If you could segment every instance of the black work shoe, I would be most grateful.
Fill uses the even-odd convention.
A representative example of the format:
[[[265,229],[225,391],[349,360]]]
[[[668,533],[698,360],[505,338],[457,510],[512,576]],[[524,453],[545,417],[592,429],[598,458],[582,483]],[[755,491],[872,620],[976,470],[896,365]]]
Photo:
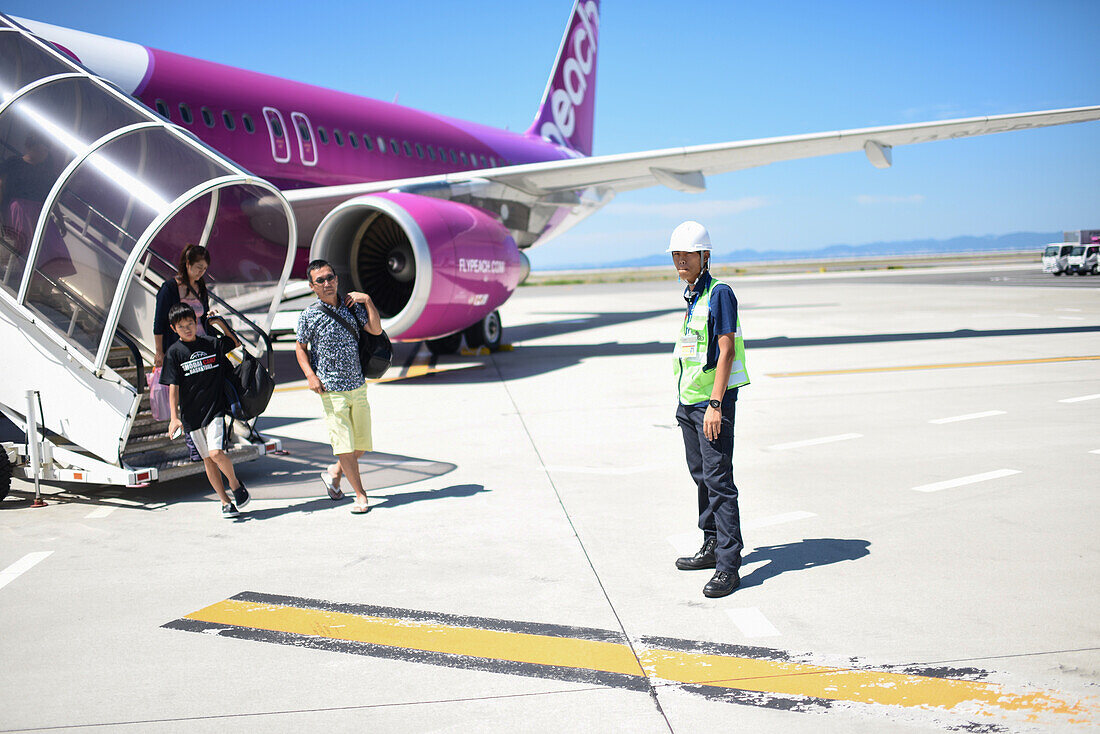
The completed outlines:
[[[231,519],[239,517],[239,513],[237,507],[232,503],[222,505],[222,517]]]
[[[702,546],[694,556],[687,556],[678,558],[675,563],[676,567],[681,570],[689,570],[710,569],[716,567],[716,559],[714,551],[716,544],[716,537],[706,536]]]
[[[234,499],[234,503],[238,509],[244,509],[250,501],[250,495],[243,483],[240,483],[239,487],[232,490]]]
[[[703,593],[705,597],[715,598],[727,596],[740,586],[740,580],[738,572],[734,571],[724,571],[718,570],[703,588]]]

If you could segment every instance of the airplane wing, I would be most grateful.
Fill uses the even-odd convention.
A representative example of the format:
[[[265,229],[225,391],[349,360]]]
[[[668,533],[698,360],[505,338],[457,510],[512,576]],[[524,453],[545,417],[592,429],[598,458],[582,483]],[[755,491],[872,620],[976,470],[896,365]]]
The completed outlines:
[[[620,192],[661,184],[681,191],[702,192],[706,176],[783,161],[863,150],[876,167],[885,168],[891,164],[891,148],[895,146],[991,134],[1100,119],[1100,106],[1085,107],[847,130],[570,159],[415,178],[286,191],[286,197],[297,210],[312,210],[316,213],[353,196],[391,190],[418,190],[473,181],[497,183],[539,198],[559,192],[597,186]]]

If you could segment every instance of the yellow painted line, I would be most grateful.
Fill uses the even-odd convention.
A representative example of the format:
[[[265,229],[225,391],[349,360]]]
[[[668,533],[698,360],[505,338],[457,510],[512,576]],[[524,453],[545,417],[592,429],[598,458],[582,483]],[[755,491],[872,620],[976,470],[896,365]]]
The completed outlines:
[[[293,634],[486,659],[614,673],[658,682],[663,681],[857,703],[945,710],[966,716],[1003,717],[1013,713],[1033,722],[1046,715],[1065,716],[1069,723],[1091,723],[1098,709],[1094,699],[1076,702],[1049,691],[1015,692],[995,683],[861,669],[840,668],[731,655],[658,648],[640,649],[637,659],[629,645],[613,642],[454,625],[437,622],[312,609],[283,604],[230,599],[216,603],[185,617],[198,622]]]
[[[480,629],[308,609],[281,605],[225,600],[188,615],[186,619],[390,646],[492,659],[595,670],[641,676],[642,672],[635,657],[628,647],[616,643]]]
[[[1017,365],[1100,360],[1100,355],[1046,358],[1011,360],[937,364],[829,370],[809,371],[778,373],[768,373],[768,377],[795,377],[852,374],[957,368]]]
[[[1001,711],[1055,714],[1069,716],[1086,716],[1090,711],[1079,702],[1071,703],[1046,692],[1020,694],[1008,692],[1001,686],[982,682],[894,673],[882,671],[846,669],[714,655],[661,650],[650,650],[639,655],[649,676],[667,680],[736,689],[883,705],[951,709],[967,703],[968,712],[994,717]]]

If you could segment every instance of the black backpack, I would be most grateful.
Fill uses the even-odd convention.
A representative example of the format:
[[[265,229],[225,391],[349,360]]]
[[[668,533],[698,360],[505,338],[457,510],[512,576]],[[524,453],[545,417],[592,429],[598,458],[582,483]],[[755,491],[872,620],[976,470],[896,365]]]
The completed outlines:
[[[272,396],[275,386],[273,377],[257,358],[251,355],[242,344],[243,356],[241,363],[227,372],[224,385],[227,413],[237,420],[247,421],[257,417],[264,412]]]
[[[358,315],[351,309],[352,314],[356,324],[359,328],[355,328],[345,319],[329,307],[318,301],[315,307],[334,321],[338,323],[351,333],[357,342],[361,370],[365,379],[376,379],[382,377],[391,365],[393,356],[392,343],[384,330],[378,336],[363,330],[363,325],[359,321]]]

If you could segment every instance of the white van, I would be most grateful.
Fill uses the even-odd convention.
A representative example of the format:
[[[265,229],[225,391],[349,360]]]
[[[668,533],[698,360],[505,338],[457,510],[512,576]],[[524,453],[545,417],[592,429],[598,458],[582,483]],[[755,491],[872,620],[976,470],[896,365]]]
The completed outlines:
[[[1075,272],[1079,275],[1097,274],[1100,269],[1100,245],[1093,244],[1089,245],[1074,245],[1067,260],[1067,270],[1071,273]]]
[[[1042,259],[1042,267],[1044,273],[1052,273],[1056,276],[1062,275],[1063,273],[1068,271],[1068,258],[1075,245],[1072,243],[1052,243],[1046,246],[1043,252]]]

